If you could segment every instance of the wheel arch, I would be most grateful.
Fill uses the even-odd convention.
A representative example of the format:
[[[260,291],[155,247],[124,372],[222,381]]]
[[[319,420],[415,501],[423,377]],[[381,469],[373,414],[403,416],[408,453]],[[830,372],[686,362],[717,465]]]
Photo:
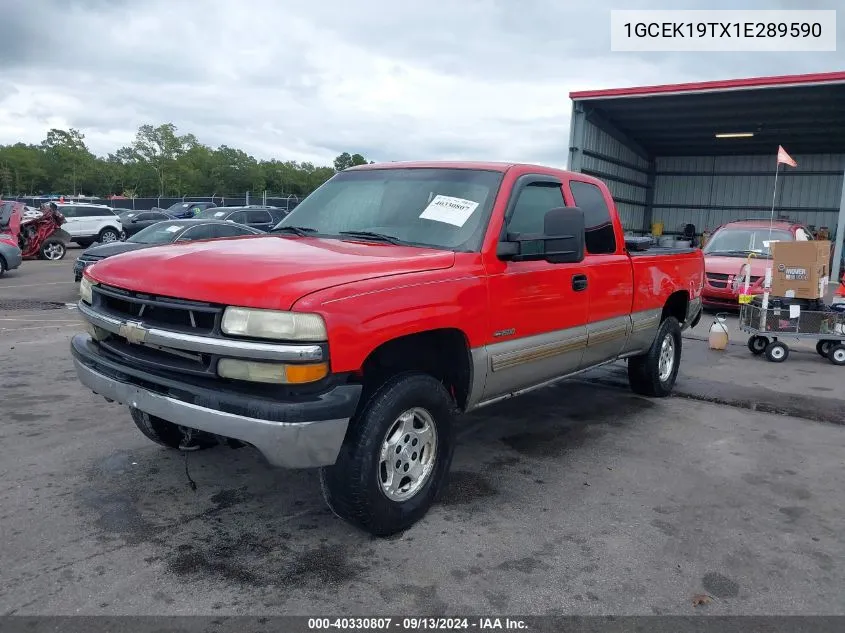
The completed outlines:
[[[465,409],[470,395],[473,369],[469,340],[464,330],[452,327],[442,327],[402,335],[383,342],[373,349],[364,360],[358,374],[364,386],[361,402],[363,406],[371,395],[388,379],[400,373],[417,371],[431,375],[442,382],[461,410]]]

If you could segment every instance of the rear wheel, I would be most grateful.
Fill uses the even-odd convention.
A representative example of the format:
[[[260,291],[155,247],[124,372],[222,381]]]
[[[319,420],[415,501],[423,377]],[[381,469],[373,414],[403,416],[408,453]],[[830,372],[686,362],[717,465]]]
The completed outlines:
[[[829,351],[828,357],[831,363],[835,365],[845,365],[845,344],[838,343],[832,346]]]
[[[754,335],[749,338],[748,343],[748,347],[751,352],[755,355],[759,355],[764,353],[769,343],[769,339],[767,337],[759,335]]]
[[[63,259],[66,253],[66,247],[62,242],[55,240],[49,240],[49,239],[43,243],[39,251],[40,258],[46,260],[57,261]]]
[[[387,536],[407,529],[422,518],[444,488],[453,453],[453,422],[456,412],[454,402],[440,381],[427,374],[411,373],[390,378],[373,396],[351,423],[336,463],[319,471],[325,501],[337,516],[377,536]]]
[[[3,257],[1,255],[0,257],[0,277],[2,277],[5,273],[7,269],[7,265]]]
[[[119,232],[112,228],[105,228],[99,233],[98,240],[101,244],[114,242],[118,241],[120,238]]]
[[[837,344],[837,341],[825,340],[819,340],[816,345],[816,350],[819,355],[825,358],[828,358],[830,350]]]
[[[158,417],[147,414],[134,407],[130,407],[131,416],[138,429],[149,439],[157,444],[171,449],[188,450],[196,450],[210,448],[218,443],[215,437],[197,431],[187,430],[191,438],[186,437],[182,427]]]
[[[643,395],[653,397],[664,397],[670,394],[674,386],[679,368],[682,348],[681,330],[678,321],[673,317],[667,317],[661,324],[649,351],[644,355],[633,357],[628,360],[628,373],[629,385],[634,392]]]
[[[789,349],[787,345],[779,341],[773,341],[766,346],[765,353],[766,356],[769,361],[778,363],[783,362],[789,357]]]

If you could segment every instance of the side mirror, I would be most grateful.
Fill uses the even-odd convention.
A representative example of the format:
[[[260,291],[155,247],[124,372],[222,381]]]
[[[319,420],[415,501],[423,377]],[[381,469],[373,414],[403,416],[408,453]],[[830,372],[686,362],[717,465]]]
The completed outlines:
[[[138,222],[138,221],[137,217],[135,217],[131,219],[130,222],[131,223],[133,224]]]
[[[550,263],[576,263],[584,260],[585,226],[583,211],[577,207],[561,207],[549,210],[544,216],[544,229],[542,234],[530,234],[508,233],[505,240],[500,241],[496,252],[500,259],[515,261],[535,261],[544,260]]]

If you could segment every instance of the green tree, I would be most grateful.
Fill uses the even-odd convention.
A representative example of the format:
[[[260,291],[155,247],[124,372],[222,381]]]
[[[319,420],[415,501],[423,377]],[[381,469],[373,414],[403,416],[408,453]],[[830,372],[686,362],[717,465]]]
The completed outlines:
[[[180,135],[173,123],[156,125],[148,124],[140,127],[132,144],[101,157],[89,151],[82,133],[75,129],[52,129],[38,146],[19,143],[0,147],[0,194],[8,196],[53,193],[83,193],[102,196],[131,192],[137,197],[184,195],[220,196],[251,191],[257,196],[265,189],[276,195],[289,194],[304,197],[339,171],[369,162],[359,153],[342,152],[330,167],[280,158],[258,160],[242,150],[224,145],[214,149],[202,144],[191,134]]]
[[[190,134],[182,136],[177,135],[177,127],[171,123],[166,123],[155,127],[149,124],[143,125],[138,130],[132,147],[138,158],[146,163],[156,174],[159,186],[158,196],[167,196],[168,184],[172,187],[177,176],[176,163],[190,148],[197,144],[196,138]]]

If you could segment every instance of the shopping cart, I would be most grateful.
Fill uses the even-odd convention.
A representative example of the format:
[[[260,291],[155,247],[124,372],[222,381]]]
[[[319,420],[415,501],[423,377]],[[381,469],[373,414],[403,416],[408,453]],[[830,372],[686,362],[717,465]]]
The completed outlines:
[[[775,304],[765,308],[755,302],[742,304],[740,308],[739,326],[742,331],[752,334],[748,340],[748,348],[755,355],[764,354],[770,362],[784,362],[789,354],[789,347],[779,339],[786,338],[816,340],[816,350],[818,354],[835,365],[845,365],[845,312],[832,309],[822,310],[808,310],[794,306]]]

